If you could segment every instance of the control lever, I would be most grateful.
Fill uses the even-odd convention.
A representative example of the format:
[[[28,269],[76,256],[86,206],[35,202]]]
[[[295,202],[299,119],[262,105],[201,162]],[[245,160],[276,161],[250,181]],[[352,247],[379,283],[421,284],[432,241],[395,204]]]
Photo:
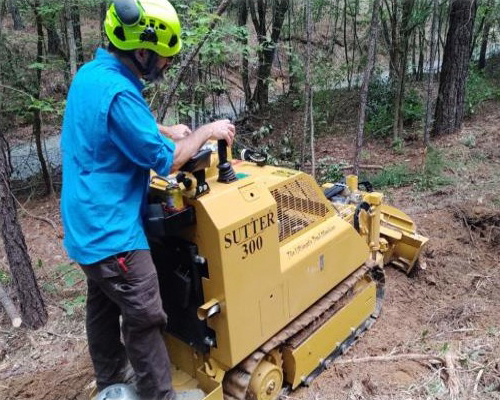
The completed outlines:
[[[185,173],[181,172],[176,175],[176,181],[179,183],[183,183],[185,187],[187,190],[191,189],[193,183],[192,180],[188,177],[187,177]]]
[[[206,181],[206,174],[204,169],[193,172],[193,174],[194,178],[195,177],[197,182],[196,187],[195,198],[198,198],[205,194],[209,193],[210,189],[207,182]]]
[[[218,182],[225,183],[229,183],[233,182],[237,180],[234,170],[231,164],[227,159],[227,142],[223,139],[218,141],[218,149],[219,163],[217,167],[219,169],[219,173]]]

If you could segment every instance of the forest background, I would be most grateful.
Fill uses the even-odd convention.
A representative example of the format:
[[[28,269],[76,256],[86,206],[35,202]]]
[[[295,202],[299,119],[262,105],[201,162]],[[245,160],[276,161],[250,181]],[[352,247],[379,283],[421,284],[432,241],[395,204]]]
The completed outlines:
[[[193,128],[218,117],[232,118],[239,130],[234,152],[248,147],[267,154],[269,163],[305,170],[322,182],[339,180],[348,172],[357,172],[398,202],[427,201],[441,211],[446,208],[440,196],[455,199],[454,210],[471,200],[459,191],[463,176],[473,185],[481,168],[498,172],[498,131],[493,124],[476,128],[477,122],[495,118],[500,97],[499,42],[500,2],[494,0],[211,0],[171,0],[182,20],[184,46],[163,84],[147,86],[145,96],[157,118],[165,124],[184,123]],[[58,209],[61,180],[59,137],[65,101],[73,76],[84,63],[92,59],[96,49],[107,44],[102,25],[108,2],[93,0],[0,0],[0,222],[5,253],[0,265],[0,300],[6,311],[0,310],[0,322],[5,326],[23,324],[21,329],[6,329],[0,345],[0,373],[9,378],[24,375],[35,362],[12,369],[13,360],[22,360],[34,347],[32,328],[50,337],[81,342],[86,287],[81,272],[67,258],[60,244],[62,236]],[[496,262],[498,255],[487,246],[498,243],[500,197],[497,179],[475,199],[475,204],[459,214],[460,229],[466,229],[473,246],[479,246],[475,234],[484,239],[482,222],[471,223],[469,212],[475,215],[477,202],[487,210],[489,234],[485,252]],[[499,391],[498,359],[480,359],[481,368],[466,376],[460,393],[469,396]],[[445,379],[434,373],[434,379],[410,392],[414,395],[453,394]],[[498,345],[498,326],[488,323],[484,334]],[[480,279],[498,286],[496,273],[482,273]],[[7,383],[8,398],[22,398]],[[55,320],[67,330],[57,334],[53,329]],[[464,148],[473,159],[469,165],[464,161]],[[421,284],[436,286],[425,274]],[[81,349],[71,362],[82,362]],[[435,257],[436,249],[425,254],[429,258]],[[473,329],[467,324],[456,329]],[[425,212],[415,207],[415,215]]]

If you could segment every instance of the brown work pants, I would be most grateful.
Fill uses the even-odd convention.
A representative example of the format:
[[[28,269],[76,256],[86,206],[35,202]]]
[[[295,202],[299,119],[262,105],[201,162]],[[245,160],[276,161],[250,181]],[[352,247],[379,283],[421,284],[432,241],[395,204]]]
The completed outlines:
[[[176,398],[171,384],[170,363],[162,333],[166,326],[166,315],[163,309],[156,270],[149,250],[138,250],[107,258],[94,264],[81,266],[87,277],[88,289],[86,326],[90,353],[95,371],[97,386],[99,391],[110,385],[121,382],[129,359],[135,373],[138,393],[142,400],[168,400]],[[124,345],[120,341],[120,315],[122,319],[121,327]],[[117,260],[122,257],[121,263]]]

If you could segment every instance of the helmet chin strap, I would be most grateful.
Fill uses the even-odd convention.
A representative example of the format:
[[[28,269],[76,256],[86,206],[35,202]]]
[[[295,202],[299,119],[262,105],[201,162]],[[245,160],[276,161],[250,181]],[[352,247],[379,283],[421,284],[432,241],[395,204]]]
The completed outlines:
[[[157,53],[151,50],[147,50],[148,52],[148,58],[144,66],[136,57],[135,53],[132,54],[131,59],[134,64],[141,74],[144,79],[149,82],[153,82],[157,80],[161,77],[162,73],[162,69],[157,67],[158,57]]]

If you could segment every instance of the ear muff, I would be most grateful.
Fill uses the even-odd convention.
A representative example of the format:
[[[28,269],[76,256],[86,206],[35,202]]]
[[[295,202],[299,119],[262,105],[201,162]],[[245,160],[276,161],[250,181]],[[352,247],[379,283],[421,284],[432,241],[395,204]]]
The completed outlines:
[[[114,3],[117,16],[121,23],[125,25],[130,26],[136,25],[141,20],[142,14],[140,7],[138,5],[136,0],[115,0]]]
[[[168,0],[113,0],[107,12],[104,25],[106,34],[113,45],[120,50],[126,51],[140,49],[152,50],[162,57],[171,57],[179,53],[182,46],[180,21],[175,10]]]

